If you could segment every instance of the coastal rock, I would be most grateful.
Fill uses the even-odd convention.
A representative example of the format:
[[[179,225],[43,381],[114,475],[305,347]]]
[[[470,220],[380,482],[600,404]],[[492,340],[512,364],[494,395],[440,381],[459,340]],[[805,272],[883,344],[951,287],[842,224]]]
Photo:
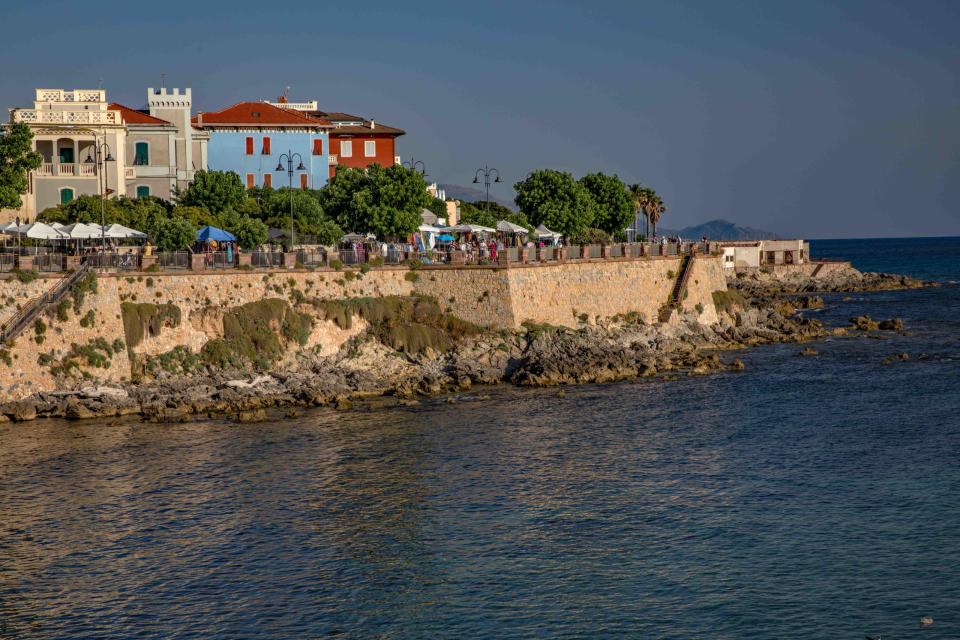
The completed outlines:
[[[820,352],[811,346],[807,346],[799,355],[804,356],[818,356]]]
[[[849,319],[853,329],[861,331],[874,331],[879,329],[878,323],[872,320],[869,315],[864,315],[855,317]]]
[[[881,330],[896,331],[903,331],[903,324],[902,319],[898,318],[892,318],[892,319],[879,322],[877,327]]]

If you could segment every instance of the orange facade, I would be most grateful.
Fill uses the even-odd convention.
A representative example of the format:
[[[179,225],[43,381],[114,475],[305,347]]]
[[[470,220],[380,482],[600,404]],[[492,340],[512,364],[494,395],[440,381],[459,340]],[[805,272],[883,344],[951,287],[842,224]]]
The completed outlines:
[[[395,135],[381,135],[355,134],[347,136],[337,134],[331,130],[329,140],[329,154],[336,157],[336,163],[331,161],[330,172],[330,178],[335,174],[335,165],[340,164],[358,168],[366,167],[373,163],[378,163],[383,166],[389,166],[395,163]],[[344,155],[344,151],[348,151],[349,155]],[[373,142],[372,149],[368,143]],[[372,155],[367,155],[372,151]]]

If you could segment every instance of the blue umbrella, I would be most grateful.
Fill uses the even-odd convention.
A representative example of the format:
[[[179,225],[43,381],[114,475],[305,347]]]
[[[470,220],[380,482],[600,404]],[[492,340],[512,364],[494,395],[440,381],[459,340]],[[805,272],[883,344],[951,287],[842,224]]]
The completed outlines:
[[[236,241],[236,237],[232,234],[224,230],[211,226],[206,226],[198,231],[195,238],[199,241]]]
[[[448,234],[444,234],[439,236],[437,240],[447,242],[454,241],[454,237]]]

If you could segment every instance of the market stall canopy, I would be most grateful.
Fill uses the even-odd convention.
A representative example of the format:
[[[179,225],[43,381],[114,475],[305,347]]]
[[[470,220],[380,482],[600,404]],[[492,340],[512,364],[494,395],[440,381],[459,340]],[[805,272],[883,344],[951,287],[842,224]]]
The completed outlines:
[[[343,241],[356,241],[371,240],[376,238],[375,234],[369,233],[364,235],[360,234],[352,233],[343,236]]]
[[[116,223],[107,226],[104,232],[105,237],[110,238],[128,238],[145,239],[148,237],[146,233],[141,232]]]
[[[440,233],[444,230],[438,227],[429,224],[422,224],[418,227],[418,231],[422,232],[435,233]]]
[[[478,225],[468,224],[459,224],[452,227],[448,227],[447,230],[451,230],[457,232],[482,233],[492,233],[496,231],[494,229]]]
[[[85,223],[76,223],[62,227],[59,231],[66,237],[73,239],[85,239],[102,238],[101,228],[97,225]]]
[[[561,233],[554,232],[550,230],[541,224],[537,226],[534,232],[535,237],[539,238],[544,237],[552,237],[550,238],[558,239],[562,237]]]
[[[219,242],[224,241],[236,241],[236,237],[232,234],[224,230],[211,226],[206,226],[198,231],[195,238],[199,241],[215,241]]]
[[[35,223],[20,225],[18,228],[15,224],[3,231],[5,234],[34,239],[42,239],[46,240],[63,239],[66,237],[63,233],[42,222],[33,222]]]
[[[525,234],[529,233],[527,228],[510,222],[505,220],[502,220],[497,223],[497,230],[510,233],[521,234]]]

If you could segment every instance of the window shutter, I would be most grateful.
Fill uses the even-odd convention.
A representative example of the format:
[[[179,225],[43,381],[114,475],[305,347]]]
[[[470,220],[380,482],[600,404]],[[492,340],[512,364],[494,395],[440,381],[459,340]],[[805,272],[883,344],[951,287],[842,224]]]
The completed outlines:
[[[301,189],[307,189],[308,187],[308,175],[304,173],[300,175],[300,185]]]
[[[141,198],[146,197],[150,195],[150,187],[142,185],[136,187],[136,197]]]
[[[322,155],[323,151],[322,150],[322,139],[314,139],[313,144],[313,155]]]
[[[246,155],[250,155],[254,154],[254,141],[253,137],[246,137]]]
[[[372,140],[364,142],[364,149],[365,157],[375,157],[376,153],[376,142]]]
[[[247,174],[246,177],[246,184],[248,189],[255,187],[254,174]],[[252,137],[247,139],[252,141]]]
[[[272,187],[272,174],[268,173],[264,174],[263,186],[266,187]]]
[[[340,157],[352,157],[352,140],[342,140],[340,144]]]
[[[271,152],[271,141],[270,137],[263,137],[263,154],[268,156]]]

